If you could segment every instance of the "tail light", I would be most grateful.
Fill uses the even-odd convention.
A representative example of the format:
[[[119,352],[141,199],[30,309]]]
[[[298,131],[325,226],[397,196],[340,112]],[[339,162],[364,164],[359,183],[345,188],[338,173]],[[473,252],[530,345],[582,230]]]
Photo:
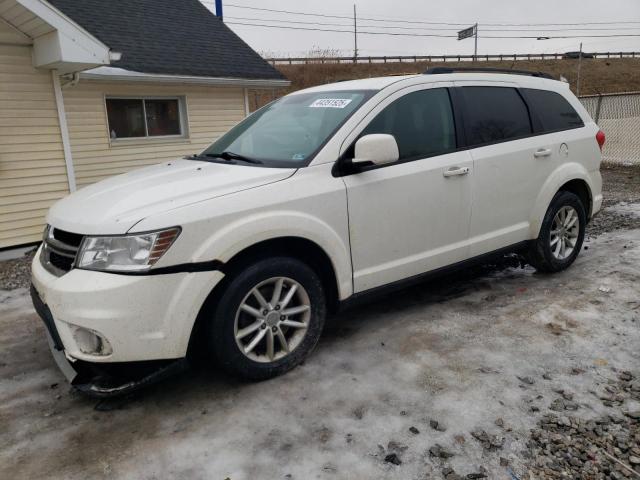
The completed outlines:
[[[601,130],[599,130],[595,137],[601,151],[602,151],[603,147],[605,143],[606,139],[605,133]]]

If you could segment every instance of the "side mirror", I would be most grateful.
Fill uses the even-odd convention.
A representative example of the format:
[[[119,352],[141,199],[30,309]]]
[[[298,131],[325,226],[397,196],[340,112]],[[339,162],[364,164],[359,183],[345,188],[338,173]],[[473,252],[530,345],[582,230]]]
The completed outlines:
[[[399,151],[397,143],[394,137],[388,134],[370,134],[362,137],[355,143],[355,158],[352,160],[353,164],[361,164],[370,162],[376,165],[384,165],[398,161],[399,157]]]

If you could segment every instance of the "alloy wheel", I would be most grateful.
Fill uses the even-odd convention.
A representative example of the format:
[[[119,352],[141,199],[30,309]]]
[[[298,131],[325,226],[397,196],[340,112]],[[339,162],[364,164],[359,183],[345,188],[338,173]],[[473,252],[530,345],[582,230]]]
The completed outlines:
[[[279,360],[287,356],[300,345],[307,332],[311,316],[311,302],[308,294],[301,284],[292,279],[284,277],[274,277],[260,283],[251,289],[243,299],[236,313],[234,327],[234,333],[237,345],[241,352],[247,357],[256,362],[267,363]]]
[[[558,260],[566,260],[574,251],[577,243],[580,230],[580,223],[577,211],[572,206],[563,206],[556,214],[553,221],[549,239],[552,255]]]

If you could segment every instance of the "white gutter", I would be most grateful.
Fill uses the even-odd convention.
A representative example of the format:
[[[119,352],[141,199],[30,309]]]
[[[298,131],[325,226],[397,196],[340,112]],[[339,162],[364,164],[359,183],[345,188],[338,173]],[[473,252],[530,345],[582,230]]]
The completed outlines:
[[[56,70],[52,70],[51,72],[54,91],[59,123],[67,174],[69,191],[73,193],[77,189],[69,135],[62,91],[59,77]]]
[[[247,88],[245,88],[243,89],[244,99],[245,117],[249,116],[250,112],[249,97]]]
[[[288,80],[252,79],[213,77],[186,76],[180,75],[154,74],[135,72],[115,67],[100,67],[85,71],[80,73],[80,78],[85,80],[100,81],[117,81],[136,82],[186,84],[201,85],[246,87],[261,88],[270,88],[287,87],[292,83]]]

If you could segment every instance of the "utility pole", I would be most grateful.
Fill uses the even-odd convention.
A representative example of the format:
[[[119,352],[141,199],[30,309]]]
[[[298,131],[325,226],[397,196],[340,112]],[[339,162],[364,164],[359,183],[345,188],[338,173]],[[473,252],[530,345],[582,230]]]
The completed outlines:
[[[477,60],[477,58],[478,50],[477,52],[478,44],[478,23],[476,23],[474,27],[475,38],[474,57],[474,62],[478,61]]]
[[[357,17],[356,4],[354,4],[353,7],[354,30],[354,63],[357,63],[358,54],[357,35]]]
[[[582,53],[583,47],[582,41],[580,44],[579,55],[578,63],[577,82],[577,88],[576,95],[579,96],[580,94],[581,80],[581,67],[583,52]]]

